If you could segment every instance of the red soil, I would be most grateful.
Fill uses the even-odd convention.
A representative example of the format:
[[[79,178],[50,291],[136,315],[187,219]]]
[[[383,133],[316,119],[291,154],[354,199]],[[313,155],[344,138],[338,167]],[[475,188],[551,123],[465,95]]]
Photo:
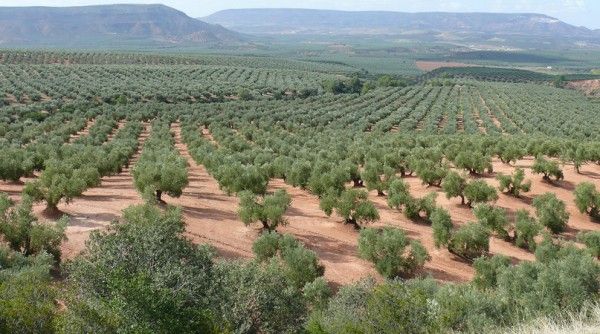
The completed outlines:
[[[175,135],[177,148],[189,162],[189,185],[180,198],[165,197],[167,203],[182,207],[187,227],[187,235],[196,242],[212,244],[220,255],[229,258],[247,258],[252,256],[252,243],[261,231],[259,225],[246,227],[237,216],[238,200],[235,196],[228,196],[220,190],[217,182],[211,177],[203,166],[197,165],[189,155],[187,147],[182,143],[179,125],[174,125],[172,129]],[[317,253],[325,268],[325,277],[334,285],[348,284],[366,276],[377,276],[372,264],[359,258],[357,252],[357,242],[358,232],[351,227],[344,225],[338,216],[328,217],[320,210],[317,197],[303,190],[289,186],[281,180],[271,180],[269,190],[284,189],[292,196],[293,201],[286,215],[289,225],[279,228],[280,232],[292,234]],[[112,220],[119,218],[122,210],[130,205],[143,202],[134,187],[129,169],[118,175],[104,178],[101,186],[88,191],[68,205],[62,204],[58,207],[72,218],[67,233],[69,240],[62,245],[66,257],[72,257],[82,250],[91,230],[105,227]],[[579,231],[600,230],[600,224],[594,222],[586,215],[579,213],[573,203],[573,188],[581,182],[588,181],[600,186],[600,166],[591,163],[581,168],[582,174],[577,174],[572,166],[564,166],[565,180],[552,184],[544,182],[540,175],[532,175],[529,169],[533,162],[532,158],[527,158],[510,167],[494,160],[495,172],[512,173],[516,167],[526,168],[527,178],[532,179],[532,191],[517,199],[502,193],[496,204],[504,208],[512,215],[517,210],[522,208],[532,211],[531,200],[536,196],[546,192],[553,192],[566,203],[570,214],[569,227],[562,237],[572,240]],[[381,221],[372,226],[392,225],[403,229],[412,238],[421,240],[432,256],[432,260],[426,264],[424,272],[441,281],[465,281],[472,278],[473,270],[470,265],[452,255],[445,249],[438,250],[433,247],[431,226],[406,219],[402,213],[387,206],[385,197],[378,197],[374,191],[370,196],[380,210]],[[438,204],[449,210],[456,226],[475,220],[470,209],[460,205],[460,199],[447,199],[439,188],[425,187],[417,177],[407,177],[406,181],[410,184],[412,195],[420,197],[431,191],[438,192]],[[493,236],[490,243],[492,253],[510,256],[515,262],[534,259],[533,254]],[[0,190],[18,198],[23,185],[18,184],[0,183]],[[491,184],[498,185],[494,175],[485,175],[484,179]],[[44,208],[36,205],[36,213]],[[142,141],[148,134],[147,129],[142,136]]]

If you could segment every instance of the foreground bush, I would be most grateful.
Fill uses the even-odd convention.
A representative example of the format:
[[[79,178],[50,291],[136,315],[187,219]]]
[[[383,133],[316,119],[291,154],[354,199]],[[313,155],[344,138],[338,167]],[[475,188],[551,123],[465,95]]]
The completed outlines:
[[[468,260],[472,260],[483,255],[489,251],[489,239],[490,235],[488,229],[477,223],[467,223],[453,233],[448,245],[448,250],[452,253]]]
[[[361,230],[358,242],[358,249],[361,257],[374,263],[376,268],[379,273],[388,278],[413,276],[418,269],[422,268],[426,261],[430,260],[430,257],[426,250],[420,242],[416,240],[410,240],[402,230],[394,228],[389,227],[381,229],[368,228]]]
[[[542,316],[557,320],[569,318],[569,312],[577,312],[600,297],[600,286],[598,280],[600,264],[585,252],[569,246],[564,247],[558,246],[556,254],[546,262],[523,262],[513,266],[507,257],[480,258],[475,261],[476,275],[474,282],[466,284],[438,284],[429,279],[402,281],[391,281],[378,285],[368,280],[344,287],[330,301],[327,308],[313,312],[307,326],[308,333],[439,333],[456,332],[479,333],[499,332],[504,328],[517,325]]]
[[[65,314],[59,323],[60,331],[68,333],[92,332],[96,333],[133,332],[193,333],[252,332],[269,333],[296,332],[300,330],[308,312],[308,304],[301,289],[296,288],[280,261],[254,262],[221,261],[215,264],[213,251],[208,247],[195,245],[182,235],[185,227],[179,210],[170,208],[164,213],[152,206],[129,207],[124,213],[123,220],[127,223],[114,223],[106,232],[94,232],[90,238],[87,251],[70,266],[67,284],[69,292]],[[292,256],[290,262],[304,264]]]
[[[60,246],[62,241],[66,239],[65,231],[68,220],[65,216],[56,223],[42,223],[38,222],[32,211],[32,200],[25,195],[21,202],[17,205],[6,196],[8,195],[0,193],[0,235],[5,242],[7,242],[11,249],[27,256],[45,253],[51,254],[57,262],[60,262],[61,252]]]

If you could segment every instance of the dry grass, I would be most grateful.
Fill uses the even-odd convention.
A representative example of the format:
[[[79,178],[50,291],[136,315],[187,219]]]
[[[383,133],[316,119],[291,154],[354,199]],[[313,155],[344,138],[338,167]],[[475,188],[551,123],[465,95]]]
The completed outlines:
[[[595,306],[585,308],[578,313],[572,314],[562,319],[544,318],[539,318],[532,322],[516,327],[504,332],[504,334],[569,334],[573,333],[584,334],[595,334],[600,333],[600,305],[595,305]]]

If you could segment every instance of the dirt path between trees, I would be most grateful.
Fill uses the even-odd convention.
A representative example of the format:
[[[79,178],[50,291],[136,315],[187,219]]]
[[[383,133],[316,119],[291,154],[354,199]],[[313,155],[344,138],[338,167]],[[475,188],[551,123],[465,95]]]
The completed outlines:
[[[131,159],[128,167],[116,175],[103,177],[100,186],[89,189],[69,204],[61,203],[58,208],[70,217],[70,222],[66,232],[68,240],[62,243],[63,258],[73,258],[85,248],[85,242],[93,230],[106,228],[112,221],[121,217],[122,210],[129,206],[144,203],[134,186],[131,170],[139,157],[144,143],[151,131],[149,123],[144,123],[144,128],[140,136],[138,150]],[[44,207],[36,205],[36,212],[39,216]]]

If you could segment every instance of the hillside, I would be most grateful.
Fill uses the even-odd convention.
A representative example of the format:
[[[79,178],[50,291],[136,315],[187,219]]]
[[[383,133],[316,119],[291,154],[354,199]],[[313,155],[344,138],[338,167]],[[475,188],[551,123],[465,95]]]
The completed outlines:
[[[184,42],[197,44],[224,43],[236,42],[241,39],[239,34],[230,31],[220,26],[210,24],[191,18],[182,12],[162,5],[109,5],[103,6],[68,7],[0,7],[0,45],[21,46],[73,46],[92,45],[97,42],[123,42],[137,41],[145,43],[180,43]]]
[[[538,14],[467,13],[445,13],[441,12],[421,13],[386,12],[380,11],[366,12],[355,12],[324,10],[292,9],[239,9],[221,11],[202,19],[207,22],[220,24],[230,29],[252,34],[288,35],[315,34],[340,35],[402,35],[406,38],[412,36],[421,39],[426,35],[438,40],[479,40],[498,41],[506,43],[517,43],[513,38],[518,36],[535,37],[542,37],[546,40],[551,39],[570,39],[569,43],[577,43],[581,45],[597,44],[600,40],[600,32],[581,27],[576,27],[549,16]]]

